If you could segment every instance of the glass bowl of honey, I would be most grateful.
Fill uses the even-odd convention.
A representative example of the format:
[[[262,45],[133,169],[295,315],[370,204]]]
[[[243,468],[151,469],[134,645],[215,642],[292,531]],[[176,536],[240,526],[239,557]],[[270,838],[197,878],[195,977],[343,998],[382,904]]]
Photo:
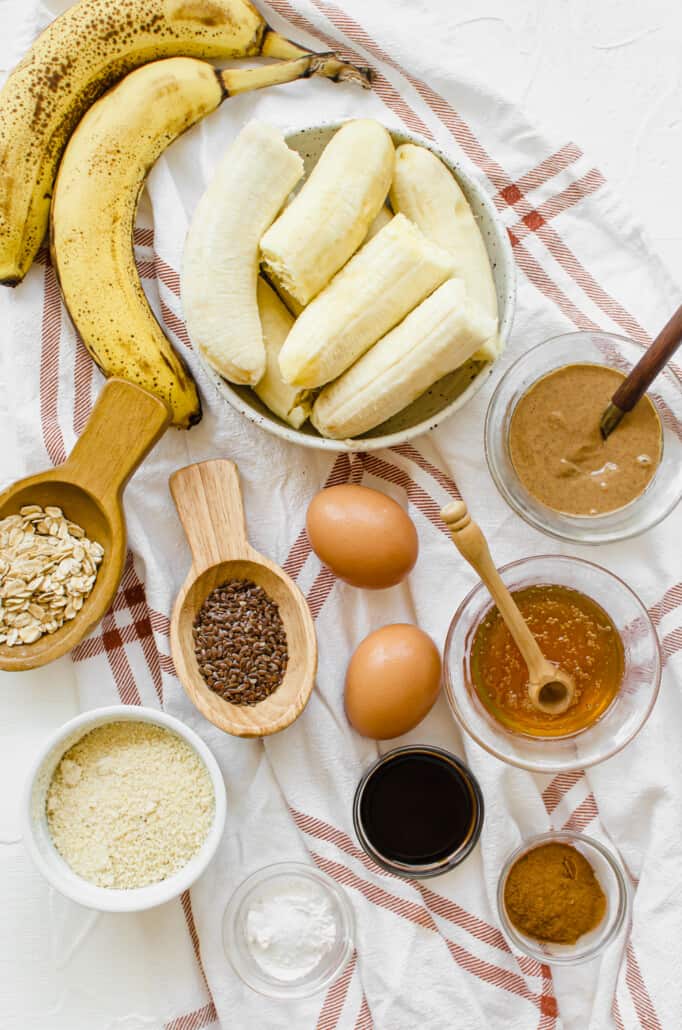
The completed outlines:
[[[613,756],[634,738],[648,718],[659,692],[662,661],[657,634],[644,605],[632,590],[614,574],[591,562],[562,555],[540,555],[516,561],[498,569],[546,658],[571,675],[576,686],[573,701],[566,711],[559,714],[540,711],[533,705],[528,689],[528,670],[486,587],[480,582],[461,603],[450,624],[444,651],[444,688],[452,713],[467,733],[485,749],[507,763],[536,772],[547,773],[586,768]]]
[[[645,347],[621,336],[597,331],[584,331],[553,337],[530,349],[506,370],[491,398],[486,417],[485,444],[487,462],[496,487],[512,509],[534,528],[560,539],[591,545],[626,539],[643,533],[666,517],[682,498],[682,380],[673,366],[666,366],[640,401],[605,441],[598,426],[612,395],[644,353]]]
[[[621,861],[614,851],[592,837],[567,831],[552,831],[526,839],[505,861],[498,883],[497,902],[500,921],[506,936],[517,949],[536,960],[553,965],[571,965],[595,959],[619,934],[629,919],[630,895],[626,874]]]

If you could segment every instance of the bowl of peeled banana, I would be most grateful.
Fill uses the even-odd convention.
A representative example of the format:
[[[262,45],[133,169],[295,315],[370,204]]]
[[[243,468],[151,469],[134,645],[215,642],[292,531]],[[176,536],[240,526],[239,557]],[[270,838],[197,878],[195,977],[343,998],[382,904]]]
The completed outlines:
[[[306,446],[337,451],[369,450],[399,444],[430,430],[466,403],[482,387],[509,338],[515,302],[514,263],[508,236],[489,196],[471,176],[427,141],[365,118],[285,132],[260,122],[247,123],[221,159],[192,217],[185,246],[181,282],[182,301],[188,332],[218,392],[238,411],[271,433]]]

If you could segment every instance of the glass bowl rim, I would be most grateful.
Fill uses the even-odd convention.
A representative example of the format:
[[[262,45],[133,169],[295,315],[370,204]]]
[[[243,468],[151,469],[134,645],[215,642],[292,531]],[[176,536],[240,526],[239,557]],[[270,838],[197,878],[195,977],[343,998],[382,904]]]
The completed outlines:
[[[485,818],[485,804],[483,792],[476,776],[467,764],[457,756],[443,747],[426,743],[394,747],[377,758],[363,774],[357,785],[353,799],[352,814],[355,833],[363,851],[380,868],[404,879],[425,879],[445,874],[463,863],[475,848],[480,838]],[[434,753],[454,764],[466,781],[475,800],[475,809],[472,831],[467,841],[454,853],[442,861],[423,866],[391,861],[381,854],[372,844],[365,832],[360,814],[360,806],[363,793],[370,778],[377,769],[387,761],[400,754],[407,754],[425,751]]]
[[[614,849],[586,834],[569,830],[552,830],[526,837],[508,856],[503,864],[498,880],[496,895],[498,915],[503,932],[516,948],[528,956],[549,965],[577,965],[593,959],[611,943],[622,929],[630,915],[631,899],[627,876],[622,859]],[[520,934],[513,926],[506,913],[504,902],[504,888],[510,871],[515,862],[525,854],[544,843],[566,841],[581,843],[597,851],[605,861],[613,874],[618,890],[618,906],[612,923],[602,937],[577,956],[571,951],[557,957],[542,951],[542,941],[536,945],[529,943],[532,939]]]
[[[537,517],[517,500],[492,454],[494,450],[492,420],[493,410],[499,402],[501,392],[519,366],[526,363],[536,352],[562,340],[593,335],[598,335],[621,344],[631,345],[643,355],[649,346],[623,335],[599,329],[581,329],[571,332],[556,334],[538,342],[516,358],[500,375],[490,397],[485,415],[483,436],[486,465],[499,495],[515,514],[536,531],[561,541],[585,546],[598,546],[603,544],[619,542],[640,536],[654,528],[670,515],[682,500],[682,488],[675,499],[642,524],[604,532],[602,536],[581,535],[580,526],[584,527],[585,533],[589,535],[590,527],[596,532],[596,525],[601,519],[601,527],[609,517],[618,515],[631,505],[597,516],[581,516],[547,510],[557,524],[551,525]],[[564,366],[558,365],[537,376],[533,383]],[[678,391],[682,405],[682,385],[670,379],[670,386]],[[654,403],[663,430],[665,423],[658,406]],[[629,504],[633,505],[644,499],[646,490]],[[598,364],[578,359],[573,364]],[[655,475],[647,485],[647,489],[655,481]],[[506,449],[506,444],[503,440],[499,445]],[[603,362],[607,368],[614,367]]]
[[[221,940],[224,954],[231,967],[243,983],[260,996],[285,1000],[311,997],[322,992],[338,979],[347,965],[355,949],[356,923],[354,910],[345,890],[327,874],[313,865],[296,860],[269,863],[254,870],[238,883],[225,906],[221,919]],[[342,953],[337,964],[322,977],[309,984],[298,981],[287,982],[268,979],[267,974],[256,972],[253,976],[245,968],[241,958],[237,958],[228,947],[228,937],[235,938],[237,933],[237,916],[242,904],[255,887],[266,880],[281,875],[296,875],[313,881],[320,885],[336,899],[341,915],[341,926],[346,930]]]
[[[454,696],[449,658],[453,635],[466,607],[475,595],[486,588],[482,581],[478,581],[461,602],[451,619],[446,636],[443,651],[443,668],[446,699],[451,712],[468,736],[487,752],[507,764],[535,773],[551,774],[589,768],[608,760],[628,746],[642,730],[649,718],[660,693],[663,666],[660,640],[654,624],[641,598],[621,577],[593,561],[575,556],[551,554],[544,553],[514,560],[498,567],[498,571],[501,575],[510,570],[534,561],[557,561],[563,564],[580,565],[592,568],[616,581],[635,602],[649,627],[654,644],[655,672],[651,697],[643,715],[633,732],[627,739],[598,757],[553,766],[547,765],[538,766],[535,762],[511,756],[484,740],[470,726]],[[541,738],[545,740],[553,739],[559,741],[572,738]]]

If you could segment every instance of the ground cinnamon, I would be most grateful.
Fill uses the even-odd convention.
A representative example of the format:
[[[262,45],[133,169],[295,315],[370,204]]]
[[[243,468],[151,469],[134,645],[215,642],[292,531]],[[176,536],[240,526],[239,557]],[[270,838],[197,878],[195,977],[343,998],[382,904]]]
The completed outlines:
[[[512,866],[505,885],[504,899],[508,917],[515,928],[525,935],[552,943],[575,944],[580,937],[596,927],[605,916],[606,898],[592,867],[585,857],[573,846],[557,842],[551,842],[532,849],[524,855]]]

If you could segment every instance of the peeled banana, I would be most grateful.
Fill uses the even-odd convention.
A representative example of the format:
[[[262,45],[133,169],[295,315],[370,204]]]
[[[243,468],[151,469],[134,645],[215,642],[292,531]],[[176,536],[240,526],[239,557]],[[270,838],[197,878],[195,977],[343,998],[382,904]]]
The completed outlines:
[[[73,134],[64,154],[55,187],[51,218],[51,250],[66,307],[88,350],[105,374],[125,377],[157,394],[171,407],[174,425],[189,427],[199,420],[201,411],[196,387],[185,366],[169,344],[146,301],[135,266],[132,245],[132,232],[138,198],[150,167],[169,144],[186,129],[213,110],[230,94],[315,74],[335,74],[338,64],[333,57],[310,56],[257,68],[220,70],[193,58],[173,58],[148,64],[131,73],[90,108]]]
[[[370,225],[364,242],[368,242],[372,238],[391,221],[393,217],[393,213],[385,203],[380,209],[378,213]]]
[[[80,0],[49,25],[8,78],[0,94],[0,282],[13,286],[25,276],[46,233],[53,186],[61,155],[73,130],[94,100],[135,67],[157,59],[180,55],[208,58],[230,58],[260,55],[279,58],[296,58],[310,53],[273,32],[253,5],[244,0]],[[367,73],[337,60],[336,78],[352,78],[367,85]]]
[[[499,355],[500,347],[497,331],[498,306],[496,290],[486,246],[469,204],[454,176],[438,157],[425,147],[411,144],[403,144],[397,148],[394,174],[390,195],[393,211],[401,212],[414,222],[428,238],[446,250],[454,258],[454,275],[463,280],[469,294],[495,322],[494,330],[477,356],[484,360],[493,360]]]
[[[415,306],[452,274],[454,262],[445,251],[431,242],[403,215],[399,214],[355,254],[330,283],[305,309],[296,321],[280,353],[280,367],[284,380],[299,387],[314,388],[336,378],[407,314]]]
[[[407,406],[438,380],[468,360],[495,329],[495,321],[468,294],[463,281],[451,278],[408,314],[406,318],[379,341],[339,378],[321,391],[313,407],[312,423],[323,436],[338,439],[354,438],[382,423]]]
[[[308,304],[350,258],[366,237],[370,225],[384,203],[390,186],[394,162],[394,147],[388,131],[375,120],[361,119],[347,122],[333,136],[298,194],[265,234],[260,244],[266,275],[302,305]]]
[[[271,279],[267,279],[269,283],[284,303],[289,312],[297,318],[303,310],[305,305],[296,300],[281,284]],[[385,203],[379,211],[371,223],[364,241],[365,243],[374,237],[393,217],[393,213]]]
[[[294,317],[298,317],[305,307],[293,298],[280,284],[268,279],[264,276],[269,285],[273,288],[288,310]]]
[[[300,389],[285,383],[281,376],[278,359],[281,348],[293,324],[294,319],[274,290],[259,276],[257,291],[261,325],[266,354],[266,368],[264,376],[254,388],[256,393],[266,406],[281,419],[295,428],[299,428],[308,418],[312,405],[312,395],[309,391]]]
[[[182,280],[182,301],[189,336],[212,366],[225,378],[234,383],[255,386],[265,373],[266,355],[256,295],[260,238],[275,218],[292,189],[303,175],[303,161],[299,154],[288,147],[281,131],[254,120],[242,129],[222,159],[194,214],[185,245]]]

